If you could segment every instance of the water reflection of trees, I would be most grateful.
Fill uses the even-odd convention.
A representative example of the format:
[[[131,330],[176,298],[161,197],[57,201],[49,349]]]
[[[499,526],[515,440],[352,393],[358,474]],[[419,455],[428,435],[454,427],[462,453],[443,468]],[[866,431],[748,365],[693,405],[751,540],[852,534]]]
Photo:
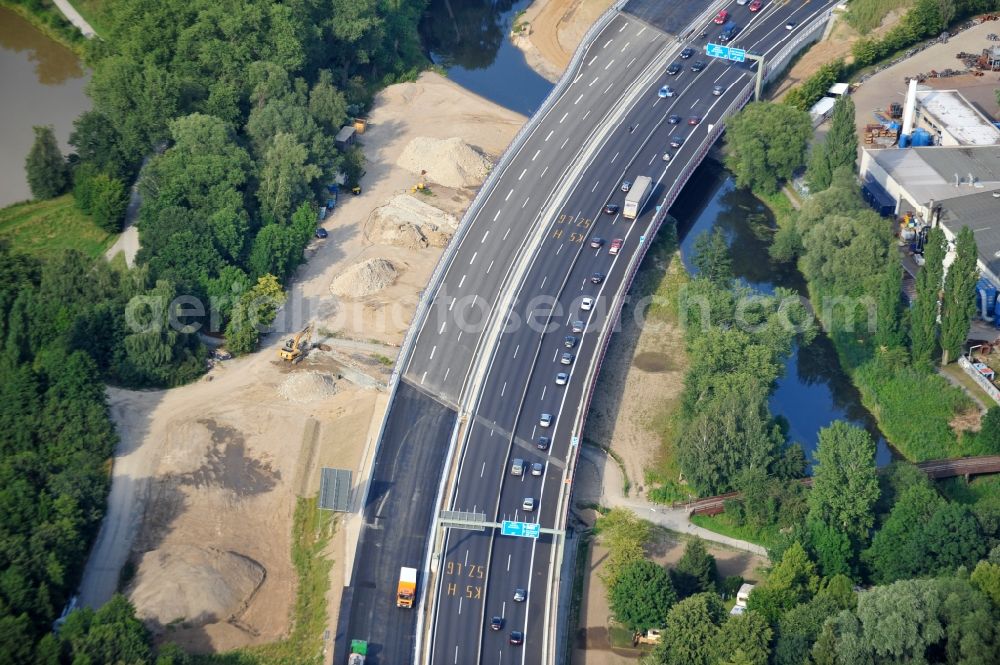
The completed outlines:
[[[420,27],[425,46],[434,54],[438,63],[448,67],[457,65],[467,69],[483,69],[492,64],[501,45],[506,37],[507,27],[503,14],[511,9],[515,0],[431,0],[422,18]]]
[[[9,9],[0,8],[0,49],[17,52],[28,51],[28,58],[34,65],[35,73],[39,83],[50,86],[59,85],[71,79],[76,79],[84,76],[84,71],[77,56],[71,51],[43,34]]]

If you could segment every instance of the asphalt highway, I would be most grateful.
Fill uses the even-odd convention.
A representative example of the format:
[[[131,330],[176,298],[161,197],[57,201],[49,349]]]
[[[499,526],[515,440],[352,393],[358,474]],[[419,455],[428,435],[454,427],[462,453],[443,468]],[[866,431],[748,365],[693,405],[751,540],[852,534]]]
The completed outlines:
[[[622,181],[648,174],[657,183],[652,200],[661,200],[674,181],[694,162],[712,124],[753,79],[751,69],[704,57],[703,41],[677,43],[664,33],[654,42],[665,52],[650,59],[662,63],[658,75],[642,81],[643,88],[608,133],[598,134],[597,150],[576,176],[552,219],[541,219],[546,234],[518,287],[517,298],[507,315],[509,323],[495,348],[468,432],[451,509],[486,512],[487,519],[538,522],[547,527],[554,525],[577,413],[586,393],[585,374],[598,349],[596,344],[614,296],[620,291],[631,255],[638,250],[654,214],[652,202],[635,222],[601,211],[607,203],[623,205]],[[541,663],[548,639],[546,615],[553,544],[550,535],[537,540],[499,536],[496,532],[449,531],[436,598],[432,660],[435,664],[488,663]],[[734,2],[726,9],[742,29],[732,44],[766,54],[776,52],[795,32],[784,27],[790,20],[801,25],[830,5],[829,1],[766,6],[755,15]],[[637,35],[654,29],[623,13],[596,39],[585,61],[592,72],[612,70],[617,56]],[[510,475],[513,458],[545,464],[543,475]],[[575,320],[585,321],[585,330],[571,349],[564,340]],[[514,647],[507,642],[511,630],[524,631],[526,643]],[[675,77],[663,73],[665,64],[676,60],[685,66]],[[659,98],[656,91],[667,83],[678,91],[675,97]],[[608,246],[615,237],[625,241],[618,256],[608,254]],[[530,198],[537,185],[527,184],[510,195]],[[707,29],[710,41],[721,28],[709,21],[691,33]],[[688,44],[700,51],[685,61],[676,56]],[[542,434],[552,439],[549,449],[541,452],[534,444]],[[553,425],[543,428],[538,420],[544,412],[554,415]],[[526,497],[534,498],[537,508],[526,513],[521,504]],[[689,65],[700,58],[708,63],[701,72],[692,72]],[[584,296],[597,299],[592,311],[580,308]],[[571,375],[563,387],[554,382],[558,371]],[[502,629],[490,630],[492,616],[502,617]],[[514,590],[525,589],[527,601],[515,602]],[[675,135],[684,139],[679,149],[667,146]],[[538,140],[525,146],[521,154],[534,154]],[[478,259],[496,262],[492,251],[483,251]],[[570,365],[560,363],[563,352],[575,354]],[[588,242],[597,235],[606,242],[598,249]],[[680,115],[682,124],[670,125],[669,115]],[[604,276],[599,284],[590,280],[596,271]],[[716,84],[724,87],[722,95],[712,95]],[[687,124],[692,115],[701,119],[696,125]],[[465,269],[455,261],[451,273]],[[672,155],[669,162],[662,161],[664,151]],[[465,242],[476,242],[472,232]]]

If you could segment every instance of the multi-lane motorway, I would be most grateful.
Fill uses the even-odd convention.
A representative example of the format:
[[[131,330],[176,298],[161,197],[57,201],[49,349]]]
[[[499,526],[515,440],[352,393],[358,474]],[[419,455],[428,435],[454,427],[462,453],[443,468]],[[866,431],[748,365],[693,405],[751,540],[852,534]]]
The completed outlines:
[[[721,29],[711,19],[723,8],[741,28],[736,44],[766,56],[779,50],[799,26],[828,8],[831,0],[764,5],[756,14],[736,2],[690,7],[695,3],[658,3],[633,1],[590,42],[571,80],[500,173],[456,247],[418,334],[388,415],[368,496],[350,594],[345,597],[339,639],[368,638],[374,663],[404,663],[413,661],[417,612],[395,609],[393,601],[398,566],[422,566],[435,496],[452,435],[460,432],[458,473],[446,504],[449,509],[485,513],[487,521],[510,519],[555,527],[570,485],[569,464],[599,353],[598,342],[615,300],[628,288],[630,262],[647,242],[656,203],[700,160],[713,126],[753,81],[750,68],[708,59],[698,34],[706,30],[710,41]],[[436,589],[421,580],[426,599],[432,602],[429,651],[433,663],[543,663],[552,651],[550,590],[558,561],[553,535],[532,539],[499,536],[494,530],[470,531],[449,529],[436,569]],[[603,210],[607,204],[623,205],[622,182],[649,175],[656,185],[651,201],[634,222]],[[517,477],[509,472],[513,458],[524,459],[529,467]],[[459,405],[469,406],[463,427],[455,429]],[[511,631],[524,633],[524,644],[510,645]],[[669,84],[677,94],[661,98],[656,91]],[[680,74],[667,75],[667,65],[681,63]],[[615,256],[608,250],[615,238],[623,242]],[[499,631],[489,628],[494,615],[503,621]],[[691,58],[679,58],[685,46],[696,50]],[[542,427],[541,414],[552,414],[552,424]],[[569,374],[564,386],[555,381],[559,372]],[[595,299],[592,309],[582,309],[585,297]],[[540,476],[530,472],[533,463],[543,464]],[[514,599],[516,588],[526,591],[523,602]],[[699,72],[691,67],[698,59],[707,63]],[[542,435],[550,440],[544,450],[537,446]],[[678,148],[668,146],[674,136],[683,140]],[[535,508],[523,510],[529,497]]]

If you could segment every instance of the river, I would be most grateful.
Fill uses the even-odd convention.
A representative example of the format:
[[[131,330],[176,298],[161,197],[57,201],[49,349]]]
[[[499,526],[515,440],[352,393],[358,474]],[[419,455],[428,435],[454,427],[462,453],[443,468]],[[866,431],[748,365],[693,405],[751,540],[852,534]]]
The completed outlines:
[[[33,142],[32,125],[52,125],[64,151],[70,150],[67,142],[74,120],[84,111],[90,108],[90,102],[83,91],[90,75],[73,52],[46,36],[11,10],[0,7],[0,78],[5,92],[0,97],[0,182],[0,207],[31,198],[24,171],[24,162]]]

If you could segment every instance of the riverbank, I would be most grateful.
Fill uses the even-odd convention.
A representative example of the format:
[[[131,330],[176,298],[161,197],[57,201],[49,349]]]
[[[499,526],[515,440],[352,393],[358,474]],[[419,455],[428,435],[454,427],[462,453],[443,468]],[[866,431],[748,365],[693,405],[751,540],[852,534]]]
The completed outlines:
[[[615,0],[536,0],[516,21],[513,43],[524,52],[528,64],[542,76],[553,82],[558,80],[587,31],[604,11],[613,4]]]
[[[50,38],[68,48],[82,58],[85,53],[87,39],[60,11],[56,6],[46,3],[38,4],[36,8],[32,9],[23,4],[12,2],[8,0],[0,0],[0,7],[15,13]]]

